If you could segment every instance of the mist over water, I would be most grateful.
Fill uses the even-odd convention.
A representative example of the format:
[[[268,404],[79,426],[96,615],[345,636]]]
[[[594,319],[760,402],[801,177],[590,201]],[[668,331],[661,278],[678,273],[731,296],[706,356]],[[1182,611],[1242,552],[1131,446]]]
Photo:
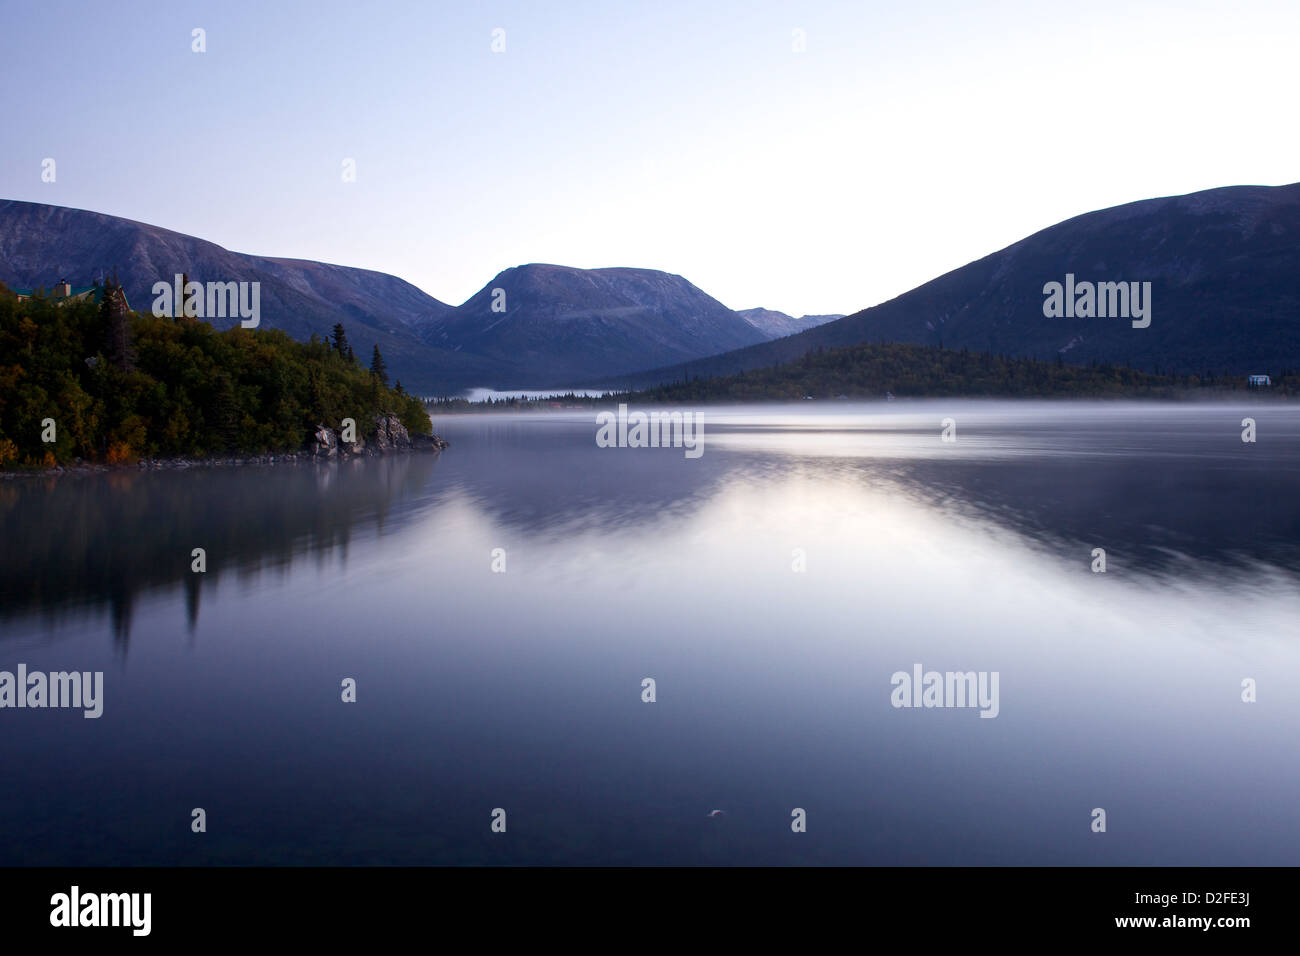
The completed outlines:
[[[578,389],[570,388],[542,390],[517,389],[513,390],[500,390],[483,387],[465,389],[460,396],[471,402],[484,402],[490,400],[500,401],[506,399],[522,399],[527,400],[557,398],[568,395],[574,395],[582,397],[599,397],[605,394],[607,390]]]
[[[445,416],[434,420],[447,452],[335,464],[143,473],[0,483],[0,669],[105,671],[103,717],[53,710],[0,710],[0,864],[514,863],[1045,864],[1293,864],[1300,841],[1294,731],[1299,716],[1300,410],[1282,406],[949,402],[705,408],[704,456],[690,460],[679,449],[597,448],[593,413]],[[924,669],[1000,673],[1000,712],[891,707],[891,674]],[[207,574],[189,572],[193,547],[208,550]],[[207,810],[208,833],[189,832],[193,807]],[[1092,808],[1107,809],[1108,832],[1090,833]],[[507,809],[508,833],[489,832],[494,807]],[[807,809],[808,833],[790,832],[794,807]],[[339,701],[343,678],[357,680],[357,703]],[[1258,703],[1241,702],[1242,679],[1258,681]],[[1242,418],[1257,420],[1258,442],[1242,443]],[[1093,548],[1106,549],[1107,573],[1091,573]],[[955,419],[957,442],[940,442],[940,421]],[[657,702],[641,702],[644,677],[656,680]],[[505,549],[506,573],[491,572],[496,548]]]

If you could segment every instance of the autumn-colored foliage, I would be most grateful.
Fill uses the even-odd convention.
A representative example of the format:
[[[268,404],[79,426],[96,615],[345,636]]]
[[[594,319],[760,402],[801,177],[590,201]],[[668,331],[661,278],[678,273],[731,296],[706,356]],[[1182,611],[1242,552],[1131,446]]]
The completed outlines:
[[[43,297],[20,301],[0,285],[0,467],[66,464],[75,458],[116,463],[151,457],[287,451],[301,449],[319,422],[337,428],[344,417],[354,418],[363,437],[372,430],[375,414],[396,414],[412,434],[430,434],[429,418],[418,400],[385,386],[351,355],[323,341],[299,342],[276,330],[235,328],[221,332],[206,323],[130,313],[130,342],[117,342],[117,362],[104,356],[105,340],[112,340],[106,312],[88,301],[58,305]],[[47,418],[55,420],[54,442],[45,442]]]

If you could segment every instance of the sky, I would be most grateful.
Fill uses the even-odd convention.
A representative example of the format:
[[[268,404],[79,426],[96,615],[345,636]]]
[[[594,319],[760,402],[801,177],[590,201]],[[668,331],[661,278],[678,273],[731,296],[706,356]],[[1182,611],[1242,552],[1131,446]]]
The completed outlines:
[[[538,261],[581,267],[636,266],[680,274],[731,308],[766,307],[792,313],[850,313],[892,297],[1065,218],[1128,201],[1236,184],[1281,185],[1299,180],[1300,4],[1294,0],[1021,2],[711,2],[707,0],[566,0],[562,2],[126,2],[115,4],[3,1],[0,85],[0,197],[69,206],[135,219],[212,241],[237,252],[325,261],[392,273],[446,302],[460,304],[507,267]],[[55,182],[42,181],[43,161],[53,158]],[[355,181],[344,181],[344,160],[355,161]],[[194,52],[194,29],[203,29],[204,52]]]

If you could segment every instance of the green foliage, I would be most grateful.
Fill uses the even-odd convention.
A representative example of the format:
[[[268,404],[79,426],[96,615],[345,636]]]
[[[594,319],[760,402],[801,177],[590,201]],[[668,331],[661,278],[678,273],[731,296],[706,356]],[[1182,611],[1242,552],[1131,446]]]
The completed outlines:
[[[344,327],[341,323],[336,323],[333,328],[331,341],[334,349],[349,362],[353,361],[355,357],[352,349],[347,339]]]
[[[130,314],[130,350],[134,361],[125,369],[104,357],[104,343],[111,338],[106,312],[87,302],[58,305],[40,298],[20,302],[0,285],[0,466],[37,466],[68,462],[75,458],[116,462],[154,456],[203,456],[228,453],[258,454],[302,449],[318,422],[337,428],[344,417],[354,417],[363,433],[372,431],[376,414],[396,414],[412,435],[431,433],[431,424],[419,400],[386,387],[356,362],[343,334],[336,335],[345,348],[322,342],[300,343],[278,330],[231,329],[219,332],[206,323]],[[42,443],[42,420],[55,421],[57,442]]]
[[[370,367],[370,372],[373,377],[382,384],[386,386],[389,382],[386,365],[383,359],[377,344],[373,348],[372,360]]]

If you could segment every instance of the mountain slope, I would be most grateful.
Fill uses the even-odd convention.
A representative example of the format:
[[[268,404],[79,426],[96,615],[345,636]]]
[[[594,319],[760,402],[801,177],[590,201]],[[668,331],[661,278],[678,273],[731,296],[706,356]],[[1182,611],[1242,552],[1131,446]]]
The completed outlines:
[[[1300,183],[1280,187],[1237,186],[1126,204],[1068,219],[877,306],[791,337],[715,357],[620,380],[635,385],[726,374],[792,360],[812,350],[875,342],[942,344],[948,347],[1085,364],[1097,360],[1180,374],[1210,370],[1240,374],[1300,367]],[[1124,318],[1048,318],[1043,313],[1045,283],[1063,282],[1069,272],[1079,281],[1151,282],[1151,326],[1139,330]]]
[[[413,391],[443,395],[470,386],[516,387],[570,383],[581,377],[614,375],[720,353],[766,340],[776,334],[744,319],[681,277],[646,269],[581,269],[536,264],[507,269],[459,308],[441,302],[401,279],[377,272],[310,261],[248,255],[160,227],[93,212],[28,202],[0,200],[0,281],[12,287],[49,287],[63,277],[80,287],[115,267],[136,311],[151,310],[153,284],[184,272],[192,281],[260,281],[261,326],[281,329],[299,340],[328,335],[334,324],[343,322],[354,350],[367,363],[374,344],[382,350],[391,376]],[[497,288],[504,292],[505,312],[493,312]],[[209,320],[218,327],[233,326],[235,318]]]
[[[147,313],[153,301],[152,285],[159,280],[170,282],[179,271],[194,281],[260,281],[261,327],[278,328],[303,341],[315,333],[325,337],[336,322],[344,323],[353,348],[368,362],[371,347],[378,343],[393,376],[412,389],[433,389],[446,381],[474,381],[493,373],[492,363],[473,357],[443,354],[419,341],[409,325],[452,308],[402,280],[382,273],[310,261],[261,257],[231,252],[213,243],[155,226],[83,210],[0,199],[0,281],[12,287],[49,286],[64,276],[81,285],[116,267],[133,309]],[[211,323],[223,329],[239,320],[217,318]]]
[[[649,269],[609,268],[586,270],[548,264],[530,264],[504,270],[456,310],[422,320],[417,327],[423,340],[433,346],[459,348],[509,366],[521,384],[567,383],[586,376],[626,372],[712,355],[766,340],[767,335],[681,277]]]

